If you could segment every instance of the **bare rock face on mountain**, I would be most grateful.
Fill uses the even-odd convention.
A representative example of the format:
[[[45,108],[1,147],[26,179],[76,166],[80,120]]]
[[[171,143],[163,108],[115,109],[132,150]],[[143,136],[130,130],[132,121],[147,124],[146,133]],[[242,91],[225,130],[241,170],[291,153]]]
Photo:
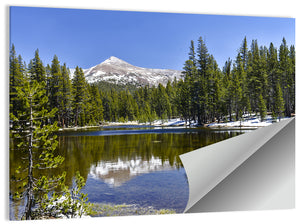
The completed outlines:
[[[177,70],[163,69],[151,69],[134,66],[116,57],[113,56],[101,63],[88,69],[83,70],[85,74],[86,80],[90,83],[100,81],[104,81],[119,84],[128,84],[128,83],[140,86],[144,86],[147,85],[152,86],[156,86],[160,83],[165,86],[169,80],[173,81],[175,77],[179,80],[182,76],[182,72]]]

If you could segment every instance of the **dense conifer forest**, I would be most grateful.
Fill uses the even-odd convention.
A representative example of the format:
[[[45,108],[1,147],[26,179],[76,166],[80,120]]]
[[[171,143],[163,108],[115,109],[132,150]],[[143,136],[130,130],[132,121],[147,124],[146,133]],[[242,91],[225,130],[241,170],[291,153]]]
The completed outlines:
[[[43,122],[49,124],[56,122],[60,128],[80,126],[98,125],[104,122],[116,122],[135,121],[152,123],[156,119],[164,120],[179,117],[187,122],[195,122],[201,125],[212,122],[218,122],[239,120],[250,114],[259,115],[263,121],[268,113],[275,119],[284,116],[291,117],[295,112],[295,49],[294,45],[288,46],[284,37],[278,50],[271,42],[269,46],[259,46],[257,40],[252,40],[249,45],[246,37],[241,41],[241,45],[237,52],[236,58],[227,60],[225,64],[221,69],[207,47],[201,36],[195,44],[191,41],[187,59],[183,64],[183,72],[182,79],[169,82],[166,86],[160,85],[151,87],[147,86],[120,85],[103,82],[89,83],[85,80],[83,69],[76,66],[73,78],[70,78],[70,71],[66,64],[61,62],[55,54],[51,64],[44,65],[39,55],[39,50],[36,50],[33,59],[26,65],[21,55],[17,55],[14,45],[11,46],[9,59],[10,93],[10,119],[13,124],[14,118],[25,112],[24,99],[20,97],[18,89],[25,88],[26,83],[37,83],[42,91],[39,99],[47,98],[47,103],[34,109],[40,110],[51,111],[56,108],[53,115]]]

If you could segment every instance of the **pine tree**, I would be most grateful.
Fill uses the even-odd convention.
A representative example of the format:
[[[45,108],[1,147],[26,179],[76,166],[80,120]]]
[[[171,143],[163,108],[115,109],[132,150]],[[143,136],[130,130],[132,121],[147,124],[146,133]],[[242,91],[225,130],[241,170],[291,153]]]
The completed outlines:
[[[23,77],[27,72],[26,63],[27,62],[23,61],[23,59],[21,55],[18,56],[18,62],[20,67],[20,71],[22,75],[23,73]]]
[[[274,106],[273,113],[274,113],[276,118],[280,118],[278,119],[280,120],[283,114],[284,110],[284,102],[283,95],[280,84],[278,83],[280,82],[277,82],[274,94]]]
[[[46,97],[48,93],[47,81],[48,81],[46,77],[46,71],[42,61],[40,58],[39,54],[39,50],[38,49],[35,51],[35,55],[34,57],[30,62],[28,66],[28,77],[31,83],[32,82],[36,81],[41,85],[43,85],[43,87],[46,91],[44,93]],[[49,101],[47,104],[37,110],[43,110],[44,108],[48,110],[49,111],[51,110],[49,106]],[[43,121],[44,122],[48,123],[50,120],[51,119]]]
[[[33,82],[35,80],[39,83],[46,83],[46,74],[45,67],[44,67],[42,62],[39,56],[39,52],[38,48],[35,52],[35,56],[34,57],[31,61],[29,65],[29,70],[30,78]]]
[[[231,67],[232,65],[232,61],[230,58],[225,62],[225,66],[223,68],[223,85],[226,87],[224,91],[224,100],[226,115],[230,116],[229,117],[229,120],[232,121],[233,105],[233,98],[234,84],[232,78],[232,71]]]
[[[171,119],[171,118],[176,116],[177,114],[177,106],[175,96],[175,88],[177,88],[173,85],[172,85],[170,80],[169,80],[166,86],[166,92],[168,96],[169,101],[171,106],[171,110],[169,111],[172,111],[168,114],[168,118]]]
[[[289,57],[290,53],[285,39],[284,37],[280,46],[279,55],[279,67],[281,75],[281,86],[285,103],[285,115],[289,117],[290,117],[293,109],[292,103],[293,101],[293,97],[292,92],[294,92],[294,69],[291,69],[291,58]]]
[[[185,123],[189,122],[190,125],[191,119],[190,113],[191,107],[190,109],[191,102],[189,101],[190,97],[190,93],[189,89],[190,87],[188,82],[181,80],[179,80],[178,85],[177,96],[177,100],[178,104],[177,107],[182,117],[185,121]]]
[[[150,124],[151,126],[151,124],[155,119],[155,117],[153,117],[153,114],[151,110],[150,106],[148,102],[146,102],[145,105],[143,113],[145,116],[146,123],[147,122],[151,123]]]
[[[75,70],[73,79],[72,80],[72,91],[73,99],[72,106],[74,117],[74,123],[76,127],[81,124],[85,121],[84,115],[84,102],[85,104],[87,98],[86,89],[86,83],[84,75],[82,69],[77,66]]]
[[[208,70],[209,56],[207,47],[201,36],[199,37],[198,44],[197,52],[198,60],[197,62],[198,66],[198,76],[195,83],[196,85],[195,91],[197,104],[196,107],[198,124],[203,124],[207,122],[208,110],[207,106],[208,104],[208,87],[207,83],[208,79],[208,74],[209,76]]]
[[[9,60],[9,100],[10,118],[11,116],[15,116],[17,115],[17,111],[21,109],[20,107],[21,105],[20,100],[17,95],[17,88],[23,86],[24,79],[25,79],[22,67],[23,67],[22,64],[16,55],[15,47],[13,44],[10,51]]]
[[[119,104],[118,109],[119,107],[118,117],[122,118],[126,121],[135,119],[134,102],[132,95],[129,93],[128,89],[127,91],[121,91],[119,95]]]
[[[274,112],[275,105],[275,101],[274,96],[276,89],[276,84],[280,82],[279,72],[278,67],[278,61],[277,50],[274,46],[273,43],[270,43],[269,51],[268,52],[267,65],[268,75],[267,102],[267,107],[268,107],[270,111]]]
[[[92,104],[93,104],[91,95],[91,87],[85,80],[84,85],[84,95],[82,107],[82,110],[79,116],[79,126],[83,127],[83,126],[87,125],[91,125],[95,123],[95,120],[92,113]]]
[[[95,86],[97,85],[91,85],[91,94],[90,92],[91,99],[92,109],[91,113],[95,124],[100,124],[103,120],[103,106],[99,91],[99,89]]]
[[[262,92],[264,99],[267,99],[268,93],[268,81],[267,66],[267,60],[268,48],[264,46],[261,46],[260,49],[260,75],[259,75],[262,88]]]
[[[266,116],[267,110],[266,106],[265,101],[263,98],[262,94],[260,94],[259,97],[258,102],[258,106],[260,115],[261,121],[265,121],[264,120]]]
[[[101,99],[103,104],[103,117],[105,121],[111,121],[112,119],[112,99],[110,93],[111,92],[105,92],[101,94],[99,95],[101,95]]]
[[[295,62],[296,64],[295,57],[295,47],[296,46],[292,45],[290,47],[289,61],[290,59],[290,89],[289,87],[291,102],[291,113],[295,113]]]
[[[259,109],[258,103],[259,95],[260,95],[262,90],[261,87],[260,79],[259,74],[260,68],[259,70],[260,64],[259,49],[258,45],[257,40],[253,40],[252,42],[251,49],[251,62],[250,66],[252,67],[252,72],[250,73],[250,77],[249,90],[251,98],[251,106],[255,111],[257,113]]]
[[[117,92],[113,87],[110,92],[111,101],[110,102],[110,106],[111,116],[110,121],[111,121],[115,122],[119,120],[120,117],[119,114],[120,109],[119,96]]]
[[[57,129],[56,123],[52,125],[44,125],[46,120],[53,116],[56,111],[55,109],[49,112],[44,108],[48,100],[44,90],[45,83],[39,83],[36,81],[25,81],[23,87],[17,87],[17,95],[22,101],[23,109],[16,112],[18,113],[14,118],[15,125],[11,130],[12,137],[19,142],[12,145],[13,149],[27,151],[27,157],[26,159],[27,167],[24,171],[17,169],[14,176],[15,180],[22,183],[20,190],[21,191],[15,192],[14,198],[26,198],[26,202],[24,218],[28,220],[33,219],[34,201],[38,204],[41,200],[37,197],[38,193],[45,195],[43,197],[49,193],[49,188],[55,188],[64,175],[53,177],[40,176],[36,170],[55,168],[63,162],[63,157],[55,155],[55,151],[57,144],[56,135],[53,134]],[[26,178],[17,177],[23,172],[27,172]]]
[[[60,63],[57,56],[55,55],[54,55],[51,66],[51,71],[49,79],[49,104],[50,108],[56,108],[58,109],[56,114],[54,118],[54,120],[58,121],[58,124],[61,128],[63,125],[63,118],[64,110],[63,106],[64,102],[63,97],[63,89],[64,91],[63,84],[63,80]]]
[[[250,103],[249,94],[246,77],[246,72],[244,68],[244,63],[240,53],[238,53],[238,55],[236,59],[236,70],[239,82],[239,88],[242,90],[238,90],[241,92],[241,99],[239,111],[240,111],[241,115],[246,113],[247,112],[251,112],[251,108]]]
[[[248,65],[248,51],[247,40],[246,35],[243,40],[242,47],[241,45],[240,51],[239,51],[242,62],[243,68],[245,72]]]
[[[230,88],[231,93],[229,94],[232,99],[232,109],[235,114],[235,120],[240,120],[243,112],[243,97],[242,84],[242,80],[241,76],[243,75],[242,70],[244,68],[239,65],[234,65],[234,67],[232,72],[231,83],[229,90]]]
[[[219,80],[220,78],[220,71],[218,67],[217,63],[212,54],[209,57],[208,63],[208,67],[207,74],[208,72],[207,79],[207,94],[208,100],[207,98],[208,103],[207,108],[207,122],[214,122],[216,118],[217,116],[218,118],[217,111],[219,111],[221,89]]]
[[[71,82],[69,74],[70,73],[66,65],[66,63],[65,62],[61,69],[62,81],[62,93],[61,98],[62,96],[61,103],[62,103],[61,108],[61,125],[63,128],[70,125],[71,116],[71,112],[72,108],[71,109],[72,95],[72,89]]]
[[[171,105],[165,88],[162,84],[159,84],[157,88],[155,89],[153,93],[154,99],[154,103],[155,111],[158,117],[162,119],[162,120],[166,120],[172,113],[171,109]]]
[[[184,67],[184,86],[181,83],[180,87],[185,92],[180,92],[186,97],[182,103],[184,104],[186,108],[184,109],[182,105],[181,107],[181,111],[185,113],[182,115],[187,119],[189,119],[189,124],[191,120],[191,119],[196,120],[196,111],[198,107],[199,109],[199,79],[197,67],[197,62],[195,50],[194,43],[192,40],[191,43],[189,55],[189,59],[185,62]],[[182,110],[187,110],[186,113]]]

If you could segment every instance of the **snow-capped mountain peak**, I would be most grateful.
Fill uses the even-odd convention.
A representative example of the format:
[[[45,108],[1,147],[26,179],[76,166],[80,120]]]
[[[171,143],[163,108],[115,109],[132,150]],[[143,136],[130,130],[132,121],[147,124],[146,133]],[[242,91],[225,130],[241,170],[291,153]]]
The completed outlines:
[[[147,85],[152,86],[156,86],[160,83],[165,86],[169,80],[173,81],[175,77],[180,80],[182,74],[181,71],[176,70],[164,69],[153,69],[138,67],[130,64],[125,61],[113,56],[110,57],[101,63],[90,68],[83,70],[85,74],[86,80],[91,83],[99,81],[104,81],[119,84],[134,84],[139,86],[143,86]]]
[[[128,63],[114,56],[111,56],[111,57],[107,59],[103,62],[100,64],[111,64],[115,65],[128,64]]]

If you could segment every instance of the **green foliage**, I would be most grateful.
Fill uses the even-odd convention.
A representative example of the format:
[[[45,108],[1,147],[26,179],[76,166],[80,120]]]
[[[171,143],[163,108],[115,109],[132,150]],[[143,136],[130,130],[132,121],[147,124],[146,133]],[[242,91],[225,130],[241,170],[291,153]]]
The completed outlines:
[[[62,215],[68,218],[82,217],[84,215],[89,215],[91,212],[90,207],[91,209],[91,204],[87,203],[88,199],[87,194],[82,193],[81,191],[82,189],[85,185],[85,181],[78,171],[77,170],[75,177],[74,183],[72,188],[70,189],[63,185],[62,187],[64,192],[62,197],[56,199],[52,205],[55,209],[57,214]]]
[[[17,111],[21,110],[22,104],[21,100],[18,98],[17,93],[17,88],[22,86],[23,85],[23,81],[25,78],[25,73],[24,69],[22,70],[23,66],[22,61],[18,59],[15,49],[14,45],[13,44],[10,51],[9,64],[9,97],[10,101],[9,100],[10,117],[11,121],[13,117],[17,115]]]
[[[267,111],[265,101],[261,93],[259,96],[259,99],[258,104],[259,110],[261,121],[265,121],[264,120],[266,116]]]
[[[112,89],[113,89],[118,92],[122,91],[127,90],[132,94],[138,89],[141,87],[133,84],[128,83],[126,84],[122,84],[112,83],[104,81],[99,81],[93,84],[94,85],[100,90],[104,92],[108,92]]]
[[[193,120],[200,124],[218,121],[237,120],[241,120],[244,114],[260,113],[263,121],[268,111],[275,116],[281,117],[283,112],[287,116],[291,116],[295,111],[295,49],[293,45],[289,49],[284,38],[281,44],[278,57],[277,50],[271,42],[269,49],[264,46],[259,46],[257,40],[253,40],[249,51],[246,36],[244,39],[234,62],[229,58],[226,62],[221,73],[212,55],[209,55],[207,47],[201,36],[198,41],[197,56],[197,61],[195,54],[193,41],[192,40],[188,59],[184,65],[184,79],[178,82],[177,89],[177,108],[180,115],[184,120],[189,121]]]
[[[65,63],[64,64],[61,69],[62,77],[61,83],[62,81],[61,88],[61,110],[59,114],[60,122],[60,124],[59,125],[64,128],[70,126],[71,124],[72,119],[71,118],[71,109],[73,96],[72,95],[72,89],[70,77],[69,73],[70,73]]]
[[[69,116],[70,98],[70,85],[68,73],[65,66],[61,69],[57,57],[54,57],[51,68],[47,67],[47,71],[50,71],[49,80],[46,80],[46,71],[42,64],[37,50],[34,58],[31,62],[28,69],[30,75],[27,75],[25,66],[22,63],[21,57],[16,58],[14,46],[12,46],[10,57],[10,136],[13,140],[13,144],[10,145],[10,150],[20,150],[25,155],[21,166],[26,168],[22,170],[20,165],[11,172],[12,180],[17,185],[16,190],[13,195],[13,200],[24,199],[26,203],[23,218],[27,220],[44,217],[49,217],[48,205],[57,200],[59,195],[52,193],[60,187],[64,186],[65,173],[55,176],[51,174],[50,170],[57,167],[63,163],[64,157],[56,153],[58,142],[55,134],[58,130],[58,123],[61,123],[62,118]],[[80,216],[87,211],[85,207],[86,196],[79,192],[84,185],[84,179],[78,174],[75,182],[76,189],[71,191],[75,201],[83,205],[75,209],[80,208],[79,215]]]
[[[99,90],[95,85],[91,85],[90,92],[89,105],[90,103],[90,120],[92,120],[92,124],[97,125],[95,124],[100,124],[103,119],[103,111],[104,113],[103,105]]]
[[[284,110],[284,102],[283,95],[279,82],[278,84],[277,82],[275,91],[274,96],[275,94],[274,99],[275,97],[274,108],[273,113],[274,113],[273,117],[275,118],[275,117],[277,118],[278,116],[279,120],[280,120],[283,114]]]
[[[72,105],[73,105],[74,122],[75,126],[83,126],[86,124],[85,115],[84,111],[85,112],[88,106],[87,102],[88,98],[87,84],[82,69],[77,66],[74,75],[72,82],[72,87],[73,101]]]
[[[30,80],[31,80],[39,82],[37,83],[46,82],[46,72],[42,62],[39,56],[39,51],[38,48],[35,52],[35,57],[31,60],[29,64],[28,69]]]
[[[190,91],[189,87],[188,82],[183,82],[185,81],[181,80],[178,83],[177,100],[177,107],[179,112],[182,116],[185,121],[187,122],[190,118],[190,114],[192,105]]]
[[[85,184],[85,180],[77,170],[74,180],[73,188],[69,189],[65,185],[65,177],[66,173],[63,173],[60,177],[59,185],[62,190],[62,193],[58,194],[54,192],[50,192],[50,188],[52,180],[44,176],[38,181],[37,186],[42,186],[47,191],[40,196],[36,201],[37,206],[32,213],[33,218],[36,219],[62,218],[64,217],[69,218],[74,218],[78,217],[80,218],[84,215],[89,215],[91,212],[91,204],[87,203],[88,199],[87,194],[83,194],[81,191]]]
[[[44,108],[48,100],[44,90],[45,82],[39,83],[35,80],[31,82],[26,80],[21,87],[16,87],[18,99],[21,99],[22,105],[22,110],[18,110],[12,118],[14,124],[11,129],[11,134],[13,138],[17,139],[17,143],[15,146],[14,150],[22,150],[26,152],[28,156],[26,157],[24,162],[28,163],[28,168],[24,171],[16,170],[16,180],[21,183],[22,187],[16,193],[15,198],[21,199],[25,197],[27,202],[25,209],[25,219],[33,219],[32,210],[36,192],[47,192],[49,189],[49,183],[45,176],[41,177],[37,176],[35,170],[48,169],[55,168],[63,162],[64,158],[58,155],[55,155],[55,151],[57,144],[56,137],[54,133],[57,129],[56,123],[45,125],[48,119],[54,116],[56,108],[49,112]],[[54,187],[59,178],[54,177],[50,179],[51,187]],[[26,172],[26,178],[23,178],[18,174]]]
[[[258,45],[257,40],[252,40],[249,51],[246,37],[244,38],[235,61],[230,60],[226,61],[222,73],[213,56],[209,54],[206,44],[200,36],[196,50],[192,40],[188,57],[184,65],[184,78],[178,81],[170,82],[165,86],[159,85],[155,87],[139,87],[131,84],[123,85],[101,82],[90,84],[86,82],[82,69],[77,66],[72,81],[65,63],[62,67],[56,55],[51,64],[44,68],[37,49],[34,57],[29,64],[28,68],[23,64],[21,56],[17,57],[13,45],[10,54],[10,109],[11,125],[15,126],[13,120],[17,110],[21,110],[24,105],[16,95],[16,87],[23,85],[23,79],[29,78],[45,84],[45,94],[48,98],[48,103],[43,107],[49,111],[56,108],[55,116],[44,122],[54,124],[55,121],[59,127],[98,125],[104,121],[130,121],[137,120],[141,123],[152,122],[157,118],[164,120],[176,117],[180,117],[188,123],[192,121],[202,124],[216,121],[220,122],[225,119],[234,120],[239,120],[244,114],[257,113],[261,110],[262,105],[259,97],[261,94],[265,102],[266,110],[280,117],[282,113],[290,117],[295,111],[295,49],[293,45],[289,49],[284,38],[278,53],[272,42],[268,48]]]
[[[239,120],[244,114],[259,113],[262,107],[261,94],[265,102],[266,110],[277,116],[291,116],[295,111],[295,49],[293,45],[288,47],[284,37],[278,51],[271,42],[269,47],[259,46],[257,40],[252,40],[250,48],[246,37],[244,38],[235,60],[228,59],[221,72],[215,59],[209,52],[204,39],[199,37],[196,50],[192,40],[189,50],[188,59],[184,64],[183,79],[179,80],[169,81],[166,86],[160,85],[151,87],[147,86],[142,87],[131,84],[122,85],[105,82],[99,82],[91,84],[87,83],[82,69],[77,66],[72,81],[70,77],[70,73],[66,65],[61,66],[57,56],[53,57],[52,64],[44,67],[37,50],[27,69],[20,55],[17,56],[13,45],[10,52],[10,115],[11,125],[15,126],[13,121],[17,110],[21,110],[24,105],[16,95],[16,87],[24,85],[23,79],[36,80],[46,89],[45,95],[48,99],[48,104],[39,110],[45,109],[49,111],[56,108],[55,116],[44,122],[52,124],[56,122],[59,127],[99,125],[106,121],[130,121],[137,120],[141,123],[152,122],[156,119],[164,120],[176,117],[180,117],[188,123],[194,121],[201,125],[211,122],[227,120]]]

